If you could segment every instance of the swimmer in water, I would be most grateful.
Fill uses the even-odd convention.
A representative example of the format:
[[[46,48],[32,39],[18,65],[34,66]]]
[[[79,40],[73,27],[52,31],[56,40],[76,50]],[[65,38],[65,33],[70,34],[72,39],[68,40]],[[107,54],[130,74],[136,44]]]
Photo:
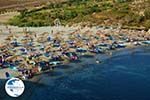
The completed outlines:
[[[100,62],[97,58],[96,61],[97,64],[100,63]]]

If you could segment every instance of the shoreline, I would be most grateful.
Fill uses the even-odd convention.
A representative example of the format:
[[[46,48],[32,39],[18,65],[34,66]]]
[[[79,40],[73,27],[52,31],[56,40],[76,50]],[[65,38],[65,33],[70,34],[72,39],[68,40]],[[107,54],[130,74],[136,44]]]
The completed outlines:
[[[76,64],[82,66],[86,65],[87,64],[94,64],[92,63],[97,64],[99,64],[100,65],[107,60],[112,58],[113,57],[118,56],[125,55],[136,52],[136,50],[150,47],[148,46],[137,46],[139,47],[135,46],[137,47],[126,48],[115,50],[109,51],[113,53],[112,54],[111,56],[107,54],[96,54],[94,57],[88,58],[85,57],[80,59],[82,59],[82,62],[78,63],[70,63],[63,65],[65,66],[69,66],[73,64],[73,66],[76,66],[74,64]],[[40,83],[40,82],[42,78],[42,74],[44,73],[42,73],[38,75],[33,77],[32,79],[26,80],[27,81],[31,82]],[[100,63],[96,63],[96,59],[98,58],[101,62]],[[66,75],[58,77],[57,76],[58,79],[65,76]],[[49,76],[50,79],[53,79],[52,76]],[[49,73],[52,71],[48,71],[45,73]],[[74,73],[74,71],[70,71],[70,73]],[[91,61],[91,63],[88,62]],[[135,51],[130,51],[133,50]],[[75,68],[74,70],[76,70]]]

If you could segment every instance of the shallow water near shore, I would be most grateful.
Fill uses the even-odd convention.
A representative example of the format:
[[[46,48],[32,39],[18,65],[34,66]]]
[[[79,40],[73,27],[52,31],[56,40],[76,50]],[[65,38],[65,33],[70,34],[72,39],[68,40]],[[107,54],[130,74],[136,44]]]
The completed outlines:
[[[140,48],[124,50],[118,51],[113,53],[113,56],[101,55],[97,55],[94,57],[81,59],[82,62],[76,63],[72,63],[66,66],[60,66],[56,68],[54,72],[48,72],[38,76],[38,82],[36,83],[29,82],[25,82],[26,88],[24,94],[20,97],[15,100],[21,99],[22,100],[150,100],[150,60],[149,61],[150,55],[150,47],[143,47],[145,48]],[[0,96],[0,97],[4,97],[2,99],[10,100],[15,98],[11,98],[6,95],[5,96]],[[96,64],[96,59],[100,59],[104,61],[100,64]]]

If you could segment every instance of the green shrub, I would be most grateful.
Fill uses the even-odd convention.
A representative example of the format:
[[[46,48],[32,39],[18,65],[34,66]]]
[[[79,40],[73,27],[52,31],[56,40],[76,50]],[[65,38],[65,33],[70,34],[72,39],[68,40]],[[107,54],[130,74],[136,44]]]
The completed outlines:
[[[97,6],[99,5],[95,5],[90,8],[92,13],[95,12],[100,12],[101,11],[99,7]]]
[[[144,12],[145,17],[146,19],[150,19],[150,10],[148,9],[147,8]]]
[[[144,25],[146,29],[150,29],[150,20],[146,20],[144,24]]]
[[[9,20],[8,23],[8,24],[16,26],[22,23],[21,22],[21,21],[19,17],[17,16],[13,17],[15,18]]]

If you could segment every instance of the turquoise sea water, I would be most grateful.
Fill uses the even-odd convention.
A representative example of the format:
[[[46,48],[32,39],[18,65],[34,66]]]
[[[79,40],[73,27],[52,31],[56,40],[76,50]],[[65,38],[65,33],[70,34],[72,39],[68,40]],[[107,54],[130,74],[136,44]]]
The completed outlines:
[[[136,49],[132,49],[115,52],[112,57],[104,56],[97,55],[96,57],[92,58],[84,58],[83,57],[82,62],[73,63],[67,66],[60,66],[53,72],[44,74],[39,76],[39,80],[38,84],[25,82],[26,88],[26,90],[24,94],[16,100],[22,99],[23,100],[150,100],[150,48],[147,47],[143,49],[140,48]],[[95,64],[95,59],[105,59],[103,63],[99,64]],[[14,99],[9,97],[6,99]]]

